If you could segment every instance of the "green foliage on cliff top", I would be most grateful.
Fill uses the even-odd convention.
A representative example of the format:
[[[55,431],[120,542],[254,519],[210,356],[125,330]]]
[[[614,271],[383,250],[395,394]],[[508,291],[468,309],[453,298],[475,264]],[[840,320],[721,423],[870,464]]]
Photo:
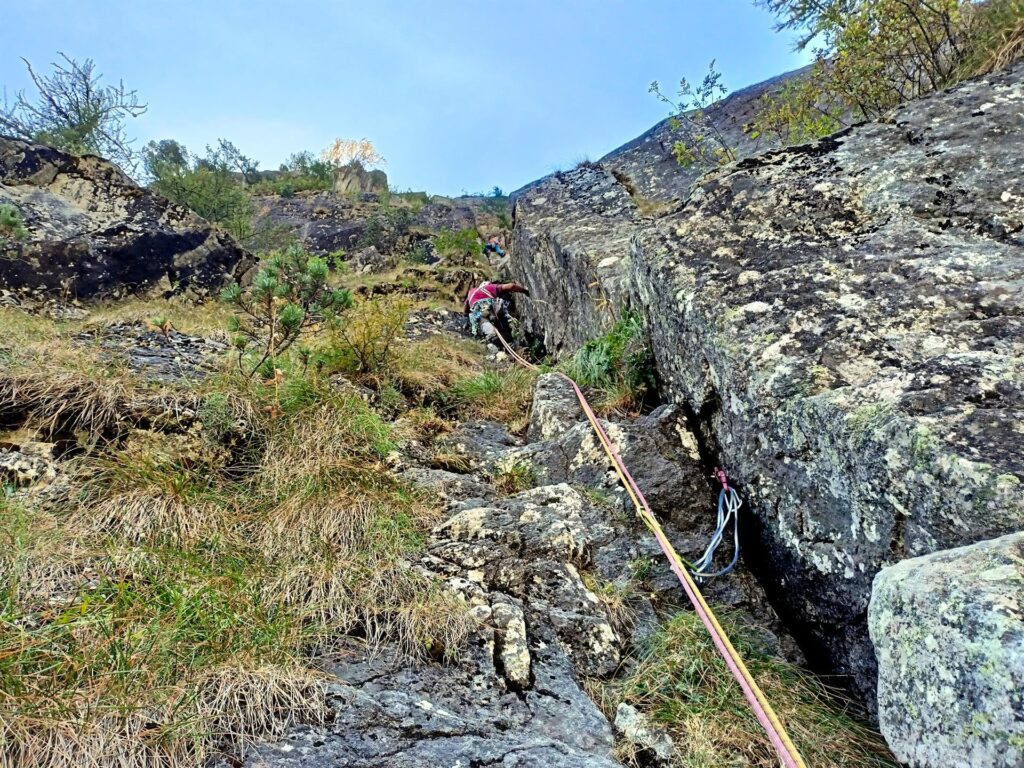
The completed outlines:
[[[809,72],[762,97],[755,117],[744,129],[753,140],[768,140],[777,146],[805,142],[831,134],[852,121],[880,118],[900,104],[1010,64],[1024,56],[1024,0],[991,0],[983,4],[964,0],[756,0],[779,18],[778,30],[797,30],[799,49],[814,44],[815,61]],[[674,108],[670,124],[678,137],[673,149],[677,161],[684,166],[714,167],[738,158],[738,147],[713,117],[714,105],[727,93],[713,62],[708,73],[697,87],[682,79],[677,98],[668,98],[654,82],[650,90]]]

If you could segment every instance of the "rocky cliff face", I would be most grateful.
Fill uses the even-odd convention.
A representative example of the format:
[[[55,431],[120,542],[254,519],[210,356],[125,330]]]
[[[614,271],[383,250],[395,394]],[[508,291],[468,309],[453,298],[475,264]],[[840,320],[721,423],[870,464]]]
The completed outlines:
[[[0,137],[0,203],[17,208],[29,236],[0,243],[0,286],[35,295],[87,299],[158,290],[189,290],[200,295],[220,287],[230,276],[244,272],[252,264],[250,256],[231,239],[192,212],[136,185],[113,164],[93,156],[78,157],[52,148]]]
[[[827,669],[849,676],[866,702],[874,699],[877,665],[865,622],[873,577],[885,564],[1024,529],[1021,450],[1024,247],[1024,138],[1020,116],[1024,103],[1024,68],[1018,67],[905,106],[884,122],[862,125],[820,142],[743,160],[700,179],[685,202],[643,214],[605,162],[546,180],[522,194],[516,204],[514,272],[534,290],[532,325],[555,351],[572,349],[600,327],[606,296],[644,311],[666,396],[692,409],[709,445],[740,483],[754,513],[748,521],[748,554],[782,613],[798,628],[813,659]],[[646,179],[669,199],[678,191],[652,167]]]
[[[452,199],[435,197],[415,205],[397,199],[382,203],[378,194],[353,194],[347,195],[316,193],[287,197],[269,196],[256,198],[256,227],[272,226],[286,228],[312,253],[325,255],[342,249],[351,255],[363,248],[374,247],[381,255],[390,256],[408,253],[435,234],[475,228],[487,233],[495,233],[501,228],[495,210],[486,208],[485,199],[472,197]]]

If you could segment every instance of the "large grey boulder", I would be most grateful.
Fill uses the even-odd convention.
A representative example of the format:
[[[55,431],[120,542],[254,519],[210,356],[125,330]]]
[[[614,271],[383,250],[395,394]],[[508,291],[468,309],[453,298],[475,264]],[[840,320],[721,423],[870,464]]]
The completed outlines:
[[[237,243],[191,211],[135,184],[118,167],[96,156],[76,156],[45,146],[0,136],[0,205],[13,205],[24,222],[28,238],[0,241],[0,287],[44,297],[91,299],[154,291],[187,290],[202,295],[217,289],[233,276],[239,276],[252,266],[252,259]]]
[[[784,610],[803,626],[810,655],[838,673],[849,674],[869,702],[875,689],[874,656],[866,632],[866,612],[873,574],[891,562],[1024,529],[1024,454],[1019,426],[1024,409],[1020,362],[1024,353],[1024,139],[1024,68],[901,107],[887,122],[871,123],[814,144],[754,158],[712,175],[696,187],[685,209],[637,233],[632,264],[638,301],[646,307],[657,364],[668,395],[702,414],[705,428],[759,518],[762,546],[761,575]]]
[[[895,561],[1024,529],[1022,420],[1024,400],[1020,361],[1024,355],[1024,197],[1024,65],[900,107],[888,120],[861,125],[819,142],[744,160],[703,177],[683,204],[646,217],[624,212],[601,215],[619,195],[603,167],[532,187],[517,200],[515,271],[533,288],[533,304],[544,307],[544,338],[557,349],[569,349],[595,331],[609,295],[645,312],[665,398],[684,405],[697,417],[703,443],[725,463],[757,520],[747,531],[760,552],[754,562],[767,589],[800,636],[814,664],[849,677],[868,704],[873,701],[877,671],[865,620],[873,575]],[[619,265],[605,274],[599,264],[613,256]],[[547,276],[555,266],[562,270],[558,286]]]
[[[575,350],[586,340],[600,334],[615,320],[616,312],[627,300],[629,289],[628,271],[624,266],[629,255],[629,242],[640,214],[636,205],[626,190],[608,170],[593,164],[583,164],[573,170],[557,174],[517,200],[510,267],[514,279],[530,289],[532,299],[519,306],[524,329],[544,340],[549,351]]]
[[[881,730],[897,758],[913,768],[1010,768],[1024,764],[1024,532],[904,561],[876,574],[869,610],[869,627],[879,661],[878,711]]]

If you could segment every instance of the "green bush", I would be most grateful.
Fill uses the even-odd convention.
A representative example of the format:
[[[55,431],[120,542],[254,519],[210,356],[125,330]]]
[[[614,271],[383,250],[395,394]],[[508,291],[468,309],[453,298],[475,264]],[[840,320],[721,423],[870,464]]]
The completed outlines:
[[[0,244],[4,244],[8,241],[22,240],[28,237],[28,233],[18,209],[11,205],[0,205]]]
[[[229,325],[238,354],[238,365],[250,377],[258,373],[266,378],[274,375],[277,359],[295,343],[302,334],[322,326],[325,321],[351,306],[352,298],[348,291],[331,289],[327,284],[329,270],[326,260],[312,256],[296,245],[285,250],[273,253],[263,261],[263,266],[247,290],[235,283],[224,290],[222,299],[236,307],[237,311]]]
[[[827,0],[813,3],[806,0],[759,0],[759,4],[780,17],[778,28],[797,30],[801,35],[798,46],[802,48],[816,42],[814,67],[802,85],[770,99],[755,131],[788,126],[781,137],[797,140],[822,135],[835,129],[835,119],[845,113],[856,119],[876,119],[906,101],[955,84],[964,78],[1010,64],[1024,53],[1024,2],[1020,0],[993,0],[981,4],[964,0]]]
[[[435,249],[444,256],[477,256],[480,249],[480,239],[477,231],[471,227],[457,231],[443,232],[434,238]]]
[[[566,373],[584,387],[595,390],[600,394],[598,405],[600,410],[633,411],[641,407],[649,394],[655,392],[656,384],[653,354],[649,346],[643,319],[638,313],[626,312],[605,335],[587,342],[563,367]]]
[[[362,374],[379,374],[387,372],[391,365],[411,309],[410,303],[402,297],[386,297],[360,303],[352,312],[344,324],[338,324],[332,327],[330,349],[326,363],[327,369]]]
[[[251,236],[254,208],[250,194],[243,184],[245,169],[252,169],[252,163],[242,156],[230,142],[220,140],[216,148],[207,147],[206,156],[191,155],[184,146],[173,140],[164,140],[159,142],[151,141],[143,150],[143,165],[151,180],[150,185],[153,190],[188,208],[209,221],[221,225],[243,243]]]

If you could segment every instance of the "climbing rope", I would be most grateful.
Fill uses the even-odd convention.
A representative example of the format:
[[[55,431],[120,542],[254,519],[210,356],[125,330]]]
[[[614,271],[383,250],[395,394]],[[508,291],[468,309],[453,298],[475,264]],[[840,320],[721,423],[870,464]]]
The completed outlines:
[[[694,608],[762,726],[785,768],[807,768],[785,728],[700,592],[685,562],[676,552],[650,508],[647,501],[577,383],[564,373],[557,373],[571,386],[587,418],[597,435],[617,474],[636,508],[638,514],[655,536],[672,569],[683,587]],[[723,471],[716,470],[723,487],[720,494],[718,540],[714,540],[700,560],[691,565],[708,567],[730,517],[734,520],[734,531],[738,541],[737,513],[740,499],[728,485]],[[538,373],[540,368],[518,354],[498,332],[500,342],[508,354],[519,364]],[[738,546],[732,561],[722,574],[732,569],[738,557]],[[718,575],[701,573],[702,578]]]

